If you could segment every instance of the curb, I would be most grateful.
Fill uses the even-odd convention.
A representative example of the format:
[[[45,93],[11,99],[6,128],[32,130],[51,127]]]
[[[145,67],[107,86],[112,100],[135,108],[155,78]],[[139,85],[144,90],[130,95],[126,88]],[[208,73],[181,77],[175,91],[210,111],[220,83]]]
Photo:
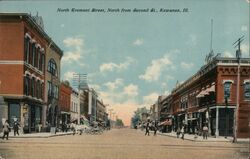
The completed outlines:
[[[47,138],[61,136],[71,135],[74,133],[72,132],[73,133],[59,134],[52,134],[45,136],[38,136],[40,135],[34,136],[24,136],[26,135],[22,136],[9,136],[9,138]]]
[[[232,140],[229,139],[225,140],[212,140],[214,141],[208,140],[202,140],[198,139],[197,141],[197,139],[193,139],[187,138],[184,137],[184,140],[186,140],[194,142],[228,142],[233,143]],[[236,143],[236,144],[240,144],[244,143],[242,144],[249,143],[249,140],[247,139],[241,139],[243,140],[239,139],[238,140]],[[177,137],[166,133],[165,135],[165,133],[161,133],[157,132],[157,135],[166,136],[174,138],[178,139],[177,138]],[[149,132],[154,132],[152,131],[151,131]],[[181,139],[180,137],[179,139]]]

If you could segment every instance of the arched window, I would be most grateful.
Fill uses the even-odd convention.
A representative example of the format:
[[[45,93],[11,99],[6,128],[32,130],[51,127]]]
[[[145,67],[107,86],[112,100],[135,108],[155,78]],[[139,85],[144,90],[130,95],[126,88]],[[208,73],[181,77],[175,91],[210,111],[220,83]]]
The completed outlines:
[[[25,60],[28,64],[29,63],[29,59],[30,49],[30,39],[27,37],[25,37],[24,42],[25,40],[24,46],[25,44],[24,48],[25,56]]]
[[[40,96],[40,82],[41,81],[37,80],[36,87],[36,96],[39,100]]]
[[[32,65],[35,66],[35,62],[36,58],[35,59],[36,55],[36,50],[35,43],[32,43]]]
[[[41,71],[44,72],[44,71],[45,57],[44,52],[40,53],[42,54],[41,57]]]
[[[41,53],[39,48],[38,47],[37,54],[37,67],[40,71],[41,69],[41,60],[40,62],[41,57]]]
[[[25,78],[25,92],[24,90],[25,95],[27,95],[28,97],[29,93],[30,83],[30,79],[29,75],[26,75]]]
[[[48,71],[49,72],[54,76],[57,76],[57,67],[55,62],[54,59],[50,59],[48,65],[48,69],[47,67]]]
[[[35,94],[35,78],[33,77],[31,81],[31,94],[33,98]]]

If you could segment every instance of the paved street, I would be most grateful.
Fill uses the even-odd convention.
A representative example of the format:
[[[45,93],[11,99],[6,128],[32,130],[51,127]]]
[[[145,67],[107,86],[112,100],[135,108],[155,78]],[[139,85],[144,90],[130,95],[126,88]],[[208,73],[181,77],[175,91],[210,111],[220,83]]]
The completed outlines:
[[[202,158],[216,159],[221,158],[230,159],[247,158],[248,154],[246,153],[248,149],[248,145],[244,144],[235,144],[223,142],[196,142],[178,139],[172,137],[162,136],[144,136],[143,132],[139,130],[127,129],[114,129],[101,135],[70,135],[47,138],[12,138],[7,141],[0,140],[0,156],[6,159],[50,159],[48,158],[59,159],[69,158],[78,159],[151,159],[155,158],[157,159],[178,158],[182,159],[187,158],[198,159]]]

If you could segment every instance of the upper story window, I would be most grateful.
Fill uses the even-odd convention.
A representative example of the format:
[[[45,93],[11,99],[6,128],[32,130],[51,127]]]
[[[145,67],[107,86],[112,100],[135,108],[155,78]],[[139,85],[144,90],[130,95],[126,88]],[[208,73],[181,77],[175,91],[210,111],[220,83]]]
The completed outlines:
[[[245,100],[250,100],[250,81],[246,81],[245,83],[244,81],[244,96]]]
[[[231,86],[233,82],[234,81],[227,80],[229,81],[224,81],[224,98],[227,99],[225,98],[230,99],[231,93]]]
[[[36,78],[32,77],[31,84],[31,94],[33,98],[35,95],[35,79]]]
[[[29,63],[30,49],[30,38],[29,37],[25,37],[24,41],[24,45],[25,59],[26,62]]]
[[[30,79],[29,75],[26,75],[25,78],[25,87],[24,91],[25,95],[29,96],[27,95],[31,94],[29,93],[30,87]]]
[[[43,52],[42,51],[41,60],[41,69],[39,69],[43,72],[44,72],[45,58],[45,56]]]
[[[32,65],[35,66],[35,64],[36,60],[35,62],[36,58],[35,60],[36,54],[36,50],[35,43],[32,43],[32,49],[31,47],[32,53]]]
[[[50,72],[53,76],[57,76],[57,67],[55,62],[54,59],[50,59],[48,65],[48,72]]]

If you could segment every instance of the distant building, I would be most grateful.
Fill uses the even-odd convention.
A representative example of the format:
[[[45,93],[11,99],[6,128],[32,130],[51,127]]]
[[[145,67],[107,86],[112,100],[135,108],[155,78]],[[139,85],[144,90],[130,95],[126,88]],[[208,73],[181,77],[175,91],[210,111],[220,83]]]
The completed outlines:
[[[80,123],[80,101],[79,97],[80,97],[78,92],[72,89],[71,97],[70,112],[71,117],[71,121],[76,121],[79,125]]]

